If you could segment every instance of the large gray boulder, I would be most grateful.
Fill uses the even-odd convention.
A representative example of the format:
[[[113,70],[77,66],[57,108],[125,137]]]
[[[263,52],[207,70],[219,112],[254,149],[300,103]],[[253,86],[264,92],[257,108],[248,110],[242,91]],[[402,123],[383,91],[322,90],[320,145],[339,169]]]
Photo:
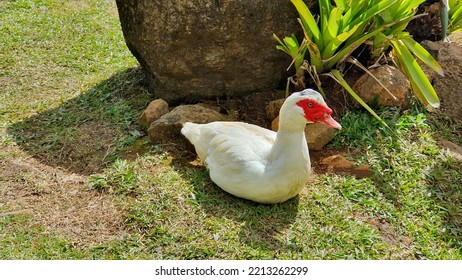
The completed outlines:
[[[150,89],[158,97],[167,101],[210,98],[218,96],[237,96],[274,87],[286,76],[286,69],[291,61],[288,55],[275,49],[275,41],[271,39],[273,32],[282,37],[301,31],[296,19],[298,14],[289,0],[178,0],[174,1],[156,0],[116,0],[123,32],[127,45],[145,71]],[[313,0],[308,0],[307,5],[312,6]]]

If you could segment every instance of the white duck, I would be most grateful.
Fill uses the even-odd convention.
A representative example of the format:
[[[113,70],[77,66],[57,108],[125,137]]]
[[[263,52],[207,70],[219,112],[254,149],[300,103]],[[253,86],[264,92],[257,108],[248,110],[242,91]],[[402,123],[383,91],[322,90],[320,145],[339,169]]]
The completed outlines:
[[[309,88],[300,92],[295,92],[286,99],[280,111],[279,129],[277,133],[255,125],[241,122],[214,122],[206,124],[185,123],[181,131],[194,146],[199,157],[205,164],[209,170],[211,179],[222,189],[236,196],[261,203],[278,203],[283,202],[297,195],[305,185],[310,173],[310,162],[309,153],[304,131],[306,124],[319,122],[341,130],[341,125],[331,117],[332,111],[326,104],[320,93]]]

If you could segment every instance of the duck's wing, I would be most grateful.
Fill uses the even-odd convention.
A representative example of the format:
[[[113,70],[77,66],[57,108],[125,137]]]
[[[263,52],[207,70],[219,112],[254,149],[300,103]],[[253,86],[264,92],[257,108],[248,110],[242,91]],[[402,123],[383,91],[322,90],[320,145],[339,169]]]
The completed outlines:
[[[215,122],[202,125],[187,123],[183,127],[182,132],[190,141],[194,145],[199,156],[206,164],[210,169],[215,168],[227,168],[229,171],[242,169],[251,164],[255,167],[266,163],[266,158],[276,138],[276,133],[258,126],[240,122]]]

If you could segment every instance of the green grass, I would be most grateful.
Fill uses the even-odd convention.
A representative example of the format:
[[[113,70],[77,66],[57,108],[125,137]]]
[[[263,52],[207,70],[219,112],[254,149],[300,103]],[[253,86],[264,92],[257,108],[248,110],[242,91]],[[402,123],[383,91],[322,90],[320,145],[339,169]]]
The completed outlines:
[[[340,120],[344,129],[337,134],[333,146],[350,150],[361,163],[369,163],[374,177],[361,179],[349,176],[328,174],[316,177],[296,198],[279,205],[263,205],[236,198],[222,191],[209,180],[207,171],[185,159],[185,153],[151,145],[144,138],[145,132],[137,124],[136,118],[151,98],[141,84],[142,74],[124,43],[113,0],[81,1],[0,1],[0,36],[5,43],[0,45],[0,80],[2,84],[0,99],[0,119],[3,127],[0,144],[0,259],[462,259],[462,190],[460,186],[462,165],[438,146],[438,140],[445,139],[461,144],[461,124],[425,112],[417,105],[405,112],[392,108],[381,110],[380,115],[397,132],[394,136],[365,111],[351,110]],[[111,228],[115,235],[101,240],[99,229],[81,239],[83,233],[74,234],[61,223],[47,221],[59,211],[71,216],[80,214],[65,210],[77,207],[79,196],[57,200],[57,208],[48,210],[40,208],[64,187],[64,193],[76,190],[89,193],[97,202],[88,205],[112,203],[120,210],[120,217],[108,217],[108,220],[120,218],[122,225]],[[78,222],[85,224],[87,215]],[[18,212],[25,208],[33,212]]]
[[[30,226],[29,219],[26,215],[14,215],[0,218],[0,232],[1,244],[0,253],[1,259],[30,259],[34,260],[39,259],[86,259],[90,257],[89,253],[81,249],[77,248],[71,243],[55,233],[49,231],[42,226]]]

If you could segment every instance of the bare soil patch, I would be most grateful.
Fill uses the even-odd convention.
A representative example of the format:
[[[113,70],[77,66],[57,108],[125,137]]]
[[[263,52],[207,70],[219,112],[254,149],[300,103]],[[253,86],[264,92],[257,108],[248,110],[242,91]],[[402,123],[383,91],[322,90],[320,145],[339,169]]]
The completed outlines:
[[[77,245],[90,246],[116,238],[123,233],[123,218],[122,211],[117,205],[113,196],[96,192],[89,189],[87,185],[87,177],[77,174],[68,172],[60,168],[52,167],[46,165],[33,158],[20,158],[12,160],[4,159],[0,160],[0,205],[7,210],[0,214],[2,216],[21,214],[29,214],[32,218],[32,224],[45,226],[46,230],[57,231]]]

